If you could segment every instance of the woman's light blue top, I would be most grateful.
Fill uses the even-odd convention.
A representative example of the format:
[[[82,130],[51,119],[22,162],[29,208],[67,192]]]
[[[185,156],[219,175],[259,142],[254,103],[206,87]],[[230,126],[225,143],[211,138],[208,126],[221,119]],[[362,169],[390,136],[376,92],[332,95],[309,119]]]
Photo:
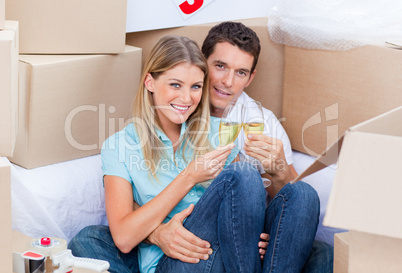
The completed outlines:
[[[190,162],[194,151],[191,147],[187,148],[183,158],[183,144],[174,153],[172,144],[168,137],[161,131],[157,130],[158,137],[165,145],[166,150],[166,155],[157,166],[157,172],[158,182],[153,176],[148,174],[149,168],[149,163],[143,158],[142,145],[139,136],[133,123],[131,123],[122,130],[109,137],[104,143],[102,148],[101,155],[104,175],[112,175],[122,177],[132,184],[134,199],[140,206],[144,205],[157,195],[172,182],[172,180],[180,174]],[[139,263],[141,272],[151,273],[155,271],[158,261],[163,255],[162,250],[157,246],[144,243],[139,244]],[[168,215],[164,221],[166,223],[177,213],[189,207],[190,204],[196,204],[199,199],[205,191],[204,187],[200,185],[196,185],[192,189]],[[209,135],[210,142],[215,149],[219,144],[219,119],[211,116],[211,125]],[[238,154],[239,150],[235,147],[229,156],[226,165],[230,164]],[[180,139],[187,128],[186,123],[182,123]]]

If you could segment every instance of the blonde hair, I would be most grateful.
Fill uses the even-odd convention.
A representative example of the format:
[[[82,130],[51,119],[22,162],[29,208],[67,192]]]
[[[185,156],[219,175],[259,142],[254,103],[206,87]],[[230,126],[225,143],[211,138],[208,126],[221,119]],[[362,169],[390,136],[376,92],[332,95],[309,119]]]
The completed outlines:
[[[156,167],[164,155],[164,145],[156,133],[155,127],[163,132],[157,113],[154,108],[154,103],[152,95],[143,84],[149,72],[155,80],[163,73],[179,64],[187,62],[200,68],[204,73],[204,83],[200,102],[193,113],[189,117],[187,121],[187,129],[182,139],[180,140],[179,147],[183,146],[183,157],[186,161],[190,159],[185,157],[185,150],[191,145],[194,151],[191,159],[194,159],[197,155],[201,155],[212,149],[208,137],[210,122],[208,85],[209,87],[208,68],[206,60],[195,42],[186,37],[169,35],[161,38],[153,48],[145,64],[143,69],[139,88],[133,103],[133,117],[142,122],[142,124],[135,123],[136,129],[143,144],[143,156],[146,162],[150,163],[149,169],[153,177],[156,178]],[[182,141],[186,141],[183,145]]]

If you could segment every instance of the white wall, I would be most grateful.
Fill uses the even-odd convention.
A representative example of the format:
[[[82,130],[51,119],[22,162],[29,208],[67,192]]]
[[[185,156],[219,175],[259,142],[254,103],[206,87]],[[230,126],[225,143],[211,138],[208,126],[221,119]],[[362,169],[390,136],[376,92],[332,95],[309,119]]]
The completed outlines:
[[[189,25],[230,20],[242,19],[268,16],[269,11],[277,0],[186,0],[128,0],[127,23],[126,32],[132,32]],[[187,6],[188,15],[183,12]]]

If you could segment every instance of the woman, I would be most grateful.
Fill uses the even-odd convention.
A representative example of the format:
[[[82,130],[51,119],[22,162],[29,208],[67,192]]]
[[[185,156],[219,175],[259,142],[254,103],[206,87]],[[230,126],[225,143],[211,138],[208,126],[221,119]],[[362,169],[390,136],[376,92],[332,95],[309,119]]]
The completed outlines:
[[[249,164],[237,162],[230,165],[238,152],[232,144],[212,150],[212,146],[217,142],[218,128],[211,125],[209,113],[208,82],[208,66],[201,52],[194,42],[184,37],[168,36],[161,39],[152,50],[143,70],[140,87],[134,102],[133,122],[104,142],[102,150],[102,159],[104,175],[105,201],[109,227],[89,227],[80,232],[69,244],[74,255],[108,260],[111,265],[109,272],[135,272],[135,255],[130,256],[138,244],[138,261],[141,272],[259,272],[261,268],[258,251],[259,237],[263,230],[264,221],[265,195],[260,176],[257,170]],[[159,247],[146,241],[148,237],[160,224],[178,220],[181,211],[186,211],[187,218],[184,225],[188,230],[204,240],[209,250],[204,259],[189,263],[167,257]],[[214,180],[206,190],[201,183]],[[134,209],[133,200],[141,206]],[[105,244],[99,248],[94,245]]]

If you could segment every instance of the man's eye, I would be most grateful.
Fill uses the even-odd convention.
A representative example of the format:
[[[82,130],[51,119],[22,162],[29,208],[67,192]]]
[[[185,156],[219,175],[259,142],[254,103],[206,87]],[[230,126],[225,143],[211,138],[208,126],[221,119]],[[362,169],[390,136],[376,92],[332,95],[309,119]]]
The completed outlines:
[[[243,77],[244,76],[248,75],[247,74],[247,73],[243,71],[239,71],[238,74]]]
[[[220,69],[223,69],[225,67],[221,64],[217,64],[216,67]]]

